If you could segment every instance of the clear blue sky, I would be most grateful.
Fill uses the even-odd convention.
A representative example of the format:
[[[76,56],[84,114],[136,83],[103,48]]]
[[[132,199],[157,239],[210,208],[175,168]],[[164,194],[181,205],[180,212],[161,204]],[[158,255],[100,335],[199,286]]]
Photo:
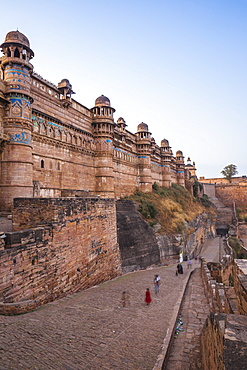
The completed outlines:
[[[196,164],[198,176],[218,177],[225,166],[232,163],[238,166],[239,175],[247,175],[247,47],[247,0],[110,0],[32,1],[28,0],[23,3],[13,0],[1,3],[0,41],[4,41],[6,33],[17,29],[28,37],[35,56],[32,61],[35,71],[48,80],[56,84],[63,78],[69,79],[76,94],[72,97],[89,108],[93,107],[96,98],[102,94],[106,95],[115,109],[115,120],[122,116],[125,120],[131,132],[136,132],[137,126],[142,121],[147,123],[158,146],[163,138],[168,139],[174,153],[178,150],[182,150],[186,160],[189,155]]]

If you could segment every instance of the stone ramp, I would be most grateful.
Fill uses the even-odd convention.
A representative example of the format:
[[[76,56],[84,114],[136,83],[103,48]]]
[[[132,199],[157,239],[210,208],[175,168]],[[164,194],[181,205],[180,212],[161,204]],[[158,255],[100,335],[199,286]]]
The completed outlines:
[[[199,274],[199,261],[194,261],[191,269],[184,263],[184,275],[175,276],[176,264],[172,265],[129,273],[100,285],[48,304],[35,311],[26,314],[15,316],[0,316],[0,329],[1,333],[0,350],[0,370],[36,369],[41,370],[53,369],[60,370],[96,370],[100,369],[111,370],[161,370],[164,359],[172,360],[170,369],[189,369],[194,362],[193,353],[198,355],[198,342],[201,326],[207,314],[206,302]],[[179,313],[182,317],[186,331],[179,333],[177,340],[172,340],[173,330]],[[161,276],[160,294],[155,297],[153,282],[155,273]],[[121,293],[126,290],[130,295],[130,305],[125,307],[121,306]],[[144,304],[145,289],[150,288],[153,300],[149,307]],[[196,271],[189,280],[191,272],[195,267]],[[166,356],[168,347],[170,356]]]
[[[127,274],[108,282],[46,305],[35,311],[23,315],[13,316],[0,316],[1,337],[0,350],[1,357],[0,364],[0,369],[36,369],[40,370],[55,369],[77,370],[81,369],[94,370],[98,369],[141,370],[149,370],[155,367],[160,369],[183,296],[184,291],[190,272],[185,266],[184,275],[175,276],[176,265],[165,267],[159,267]],[[153,282],[155,273],[161,276],[160,294],[155,297]],[[121,302],[121,293],[126,290],[130,295],[130,306],[122,307]],[[149,307],[144,304],[145,289],[150,288],[153,300]]]
[[[220,258],[220,247],[222,247],[222,241],[220,237],[216,237],[211,239],[206,240],[201,252],[201,257],[203,257],[206,261],[207,262],[219,262]]]

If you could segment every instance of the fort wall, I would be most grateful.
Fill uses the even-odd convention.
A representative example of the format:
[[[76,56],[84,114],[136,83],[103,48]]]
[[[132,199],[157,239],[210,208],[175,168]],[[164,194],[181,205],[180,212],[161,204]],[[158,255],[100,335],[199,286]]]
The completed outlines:
[[[189,176],[196,171],[194,165],[185,165],[183,154],[180,150],[174,155],[167,139],[163,139],[159,147],[149,131],[148,125],[142,122],[137,127],[137,133],[131,133],[126,129],[127,125],[122,117],[114,120],[115,109],[111,107],[110,100],[102,95],[95,100],[95,106],[89,109],[72,98],[73,92],[70,82],[65,78],[56,86],[33,71],[33,66],[30,62],[34,55],[27,37],[18,31],[12,31],[7,34],[4,42],[1,46],[3,55],[0,59],[0,134],[0,146],[1,150],[0,165],[0,211],[11,211],[14,197],[59,197],[64,190],[73,190],[88,191],[92,194],[116,199],[132,193],[138,188],[144,192],[151,191],[153,182],[157,182],[162,186],[170,187],[172,183],[177,183],[190,189]]]
[[[14,200],[13,225],[15,231],[11,233],[6,233],[6,238],[0,249],[1,270],[0,275],[0,312],[6,314],[20,313],[32,309],[57,298],[92,286],[115,277],[121,273],[121,267],[119,249],[117,242],[115,203],[113,199],[85,198],[47,198],[31,199],[22,198]]]
[[[225,206],[232,207],[234,202],[236,205],[236,207],[246,206],[247,202],[247,183],[242,183],[244,184],[227,184],[223,185],[217,184],[215,187],[216,193],[216,197],[220,198],[219,199]]]

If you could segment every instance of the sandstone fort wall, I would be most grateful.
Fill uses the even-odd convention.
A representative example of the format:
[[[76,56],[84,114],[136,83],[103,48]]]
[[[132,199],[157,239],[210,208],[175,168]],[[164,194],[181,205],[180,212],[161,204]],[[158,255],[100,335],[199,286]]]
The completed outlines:
[[[100,283],[115,277],[121,274],[119,248],[117,242],[115,204],[113,199],[83,198],[64,198],[56,199],[52,198],[30,199],[15,199],[14,215],[13,213],[15,233],[6,233],[5,243],[1,245],[0,256],[1,263],[0,282],[0,312],[8,314],[24,312],[62,296]]]
[[[232,207],[234,202],[235,202],[237,208],[238,207],[246,206],[247,202],[247,184],[243,184],[239,185],[240,184],[229,184],[223,185],[217,184],[215,188],[216,193],[216,197],[218,197],[222,202],[225,206]]]
[[[174,182],[191,189],[190,175],[195,175],[195,165],[185,164],[183,154],[179,149],[174,156],[168,141],[164,138],[159,146],[151,135],[147,124],[142,122],[137,127],[137,133],[131,133],[126,128],[128,123],[121,117],[114,121],[115,108],[111,107],[110,100],[103,95],[96,99],[94,107],[89,109],[72,98],[74,92],[69,81],[64,79],[56,85],[46,80],[33,71],[33,66],[30,62],[34,55],[27,37],[18,31],[13,31],[8,33],[1,47],[3,55],[0,59],[0,134],[0,211],[11,211],[14,197],[60,197],[63,191],[73,190],[88,191],[93,195],[99,195],[106,198],[119,198],[132,193],[138,188],[143,191],[150,191],[154,182],[169,187]]]

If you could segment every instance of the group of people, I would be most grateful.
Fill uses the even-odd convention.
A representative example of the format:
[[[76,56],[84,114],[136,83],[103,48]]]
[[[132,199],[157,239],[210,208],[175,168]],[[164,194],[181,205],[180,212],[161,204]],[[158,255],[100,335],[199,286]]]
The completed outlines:
[[[159,293],[159,288],[161,280],[159,275],[155,275],[154,280],[154,287],[155,295],[158,295]],[[122,294],[122,299],[121,297],[122,302],[122,306],[125,307],[126,305],[130,305],[130,297],[128,293],[124,291]],[[144,302],[145,300],[146,305],[148,305],[152,302],[151,293],[149,288],[146,289],[145,297]],[[176,270],[176,276],[178,276],[178,274],[183,274],[183,267],[182,263],[178,263]],[[192,261],[191,259],[187,259],[187,269],[192,268]],[[194,259],[197,260],[197,258]]]
[[[160,280],[160,276],[159,275],[155,275],[154,280],[154,284],[155,294],[158,295],[159,293]],[[152,301],[151,294],[149,288],[146,289],[145,300],[145,302],[148,306]]]
[[[122,294],[121,300],[122,302],[122,306],[125,307],[128,305],[130,305],[130,297],[128,292],[124,291]],[[159,288],[161,280],[159,275],[155,275],[154,280],[154,286],[155,294],[158,295],[159,293]],[[146,305],[148,305],[152,302],[151,293],[149,288],[146,289],[145,298],[144,302],[145,300]]]

